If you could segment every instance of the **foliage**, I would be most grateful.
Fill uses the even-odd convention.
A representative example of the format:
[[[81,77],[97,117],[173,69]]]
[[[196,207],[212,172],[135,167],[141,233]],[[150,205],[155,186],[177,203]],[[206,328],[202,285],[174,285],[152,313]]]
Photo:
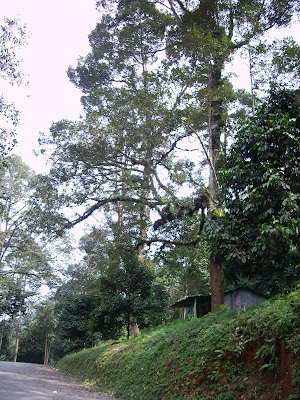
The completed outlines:
[[[33,190],[34,173],[22,161],[20,157],[13,155],[6,158],[6,162],[0,171],[0,182],[1,188],[0,205],[0,314],[2,321],[4,346],[4,350],[11,349],[14,336],[18,337],[21,329],[21,322],[28,310],[28,300],[38,293],[44,284],[52,285],[54,279],[53,258],[49,251],[49,241],[43,241],[40,234],[41,228],[33,210],[33,205],[31,201]],[[54,242],[50,246],[54,248]]]
[[[166,246],[162,249],[158,249],[155,259],[159,267],[157,270],[158,277],[167,289],[170,297],[170,302],[174,302],[183,297],[188,295],[205,294],[210,293],[209,280],[209,268],[208,263],[209,255],[208,246],[203,240],[194,246]]]
[[[50,301],[38,305],[31,314],[28,315],[24,324],[20,338],[18,361],[23,362],[38,363],[42,364],[44,361],[46,339],[50,344],[52,341],[51,358],[56,355],[54,351],[57,351],[57,345],[54,349],[54,341],[56,325],[56,318],[54,314],[54,304]],[[65,353],[60,353],[59,356],[61,356]]]
[[[299,289],[285,297],[272,299],[262,306],[237,313],[220,311],[195,320],[165,325],[153,330],[147,331],[140,336],[129,341],[107,342],[97,347],[66,357],[59,362],[58,368],[93,388],[129,399],[151,400],[156,399],[213,399],[226,400],[239,398],[243,399],[270,400],[278,397],[295,399],[300,395],[299,374],[299,318],[300,296]]]
[[[100,335],[93,332],[90,326],[91,322],[91,314],[99,304],[99,296],[87,294],[75,294],[71,297],[69,296],[63,297],[59,291],[56,295],[55,313],[57,320],[56,338],[61,341],[64,352],[68,353],[80,350],[84,348],[94,346],[100,339]]]
[[[266,288],[274,294],[292,287],[299,277],[299,238],[298,227],[300,222],[299,205],[300,196],[299,173],[300,146],[299,91],[273,90],[267,102],[257,112],[256,116],[241,125],[236,135],[236,139],[229,151],[221,175],[222,188],[224,201],[225,217],[217,219],[206,229],[211,237],[216,254],[226,261],[226,275],[231,281],[246,278],[255,279],[260,288]]]
[[[58,287],[55,297],[56,304],[55,309],[58,320],[57,336],[63,341],[65,352],[77,350],[96,344],[100,339],[117,338],[123,335],[128,329],[133,318],[139,327],[159,325],[165,317],[165,309],[168,298],[164,288],[155,277],[153,266],[149,261],[138,262],[136,253],[123,250],[121,259],[116,252],[110,256],[105,254],[107,250],[100,242],[96,248],[91,249],[95,244],[94,240],[100,237],[99,231],[95,232],[84,237],[82,244],[87,252],[82,263],[70,267],[65,275],[68,280]],[[96,259],[99,248],[103,251],[102,257]],[[105,259],[105,265],[100,264]],[[108,247],[110,252],[111,242]]]
[[[23,283],[27,278],[27,285],[31,284],[31,290],[40,285],[51,276],[48,254],[37,240],[36,223],[31,221],[32,215],[32,209],[29,201],[31,192],[31,183],[34,175],[27,165],[23,163],[20,157],[13,155],[7,159],[7,165],[1,170],[0,179],[1,188],[3,193],[0,199],[0,209],[1,213],[0,226],[0,260],[1,274],[14,276],[16,280]]]
[[[0,276],[0,315],[4,321],[8,317],[15,317],[20,310],[24,310],[24,301],[26,296],[23,292],[19,284],[11,276],[2,274]]]
[[[292,83],[295,87],[299,87],[300,67],[300,46],[290,37],[284,39],[280,42],[276,42],[276,46],[274,52],[272,63],[274,67],[274,76],[280,77],[279,81],[284,82],[285,86],[290,87]]]
[[[146,261],[139,262],[135,253],[130,253],[126,251],[118,268],[113,268],[106,274],[100,277],[99,282],[99,292],[100,304],[94,309],[92,324],[94,330],[100,331],[104,339],[119,337],[124,327],[127,331],[128,337],[130,333],[130,327],[133,319],[140,327],[147,325],[153,325],[154,321],[158,319],[164,308],[166,300],[162,286],[154,283],[154,275]]]
[[[201,210],[203,216],[212,217],[214,206],[219,203],[217,175],[222,134],[225,130],[228,104],[236,98],[225,72],[225,67],[236,52],[262,36],[271,28],[287,26],[298,9],[298,1],[257,1],[250,5],[244,1],[206,1],[194,2],[145,0],[141,1],[115,1],[109,2],[113,7],[106,8],[106,2],[98,2],[103,11],[101,20],[89,36],[91,51],[85,58],[81,58],[75,68],[68,68],[69,79],[83,92],[82,102],[85,109],[85,117],[78,122],[62,120],[52,125],[50,137],[41,136],[41,152],[48,152],[52,165],[50,178],[61,202],[53,202],[53,210],[59,212],[61,229],[69,228],[93,216],[106,207],[128,207],[135,225],[131,225],[130,243],[143,250],[145,245],[160,241],[166,244],[170,239],[157,236],[149,227],[149,208],[159,214],[158,226],[177,220],[183,221],[186,215],[195,215]],[[212,309],[218,309],[222,302],[222,265],[210,254]],[[204,151],[197,159],[197,164],[204,159],[209,166],[210,180],[207,189],[201,182],[198,170],[189,158],[191,146]],[[183,185],[192,187],[191,199],[179,193]],[[75,213],[67,221],[61,213],[65,205]],[[201,219],[193,245],[200,241],[203,225]]]

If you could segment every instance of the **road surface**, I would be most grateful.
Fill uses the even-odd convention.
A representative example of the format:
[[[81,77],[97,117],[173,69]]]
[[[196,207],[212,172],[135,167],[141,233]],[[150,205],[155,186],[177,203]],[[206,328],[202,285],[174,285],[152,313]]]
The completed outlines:
[[[35,364],[0,362],[0,400],[88,400],[117,400],[109,396],[93,393],[83,386],[76,384],[71,378],[66,377],[56,370],[36,364]]]

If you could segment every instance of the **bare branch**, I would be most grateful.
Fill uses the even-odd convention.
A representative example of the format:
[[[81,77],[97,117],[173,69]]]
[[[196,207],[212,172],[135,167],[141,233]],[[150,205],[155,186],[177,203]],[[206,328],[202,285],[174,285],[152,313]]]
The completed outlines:
[[[189,134],[191,133],[185,133],[176,138],[176,139],[172,144],[168,151],[164,153],[161,157],[157,162],[156,165],[157,165],[163,162],[166,157],[176,148],[178,142],[179,142],[183,139],[191,135]]]

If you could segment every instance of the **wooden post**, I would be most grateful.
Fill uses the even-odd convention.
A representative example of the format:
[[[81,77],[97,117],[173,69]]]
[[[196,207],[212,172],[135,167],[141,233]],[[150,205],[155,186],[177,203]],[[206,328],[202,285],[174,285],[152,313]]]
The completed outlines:
[[[196,320],[197,316],[197,299],[195,296],[194,303],[194,317]]]

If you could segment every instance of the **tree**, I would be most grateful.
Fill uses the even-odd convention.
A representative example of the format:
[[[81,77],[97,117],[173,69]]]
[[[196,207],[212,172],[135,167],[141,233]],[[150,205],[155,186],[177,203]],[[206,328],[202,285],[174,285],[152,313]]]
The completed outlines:
[[[175,105],[180,101],[180,95],[176,96],[171,103],[170,78],[163,69],[158,75],[152,71],[157,59],[156,55],[162,46],[160,38],[163,33],[160,21],[148,9],[141,9],[136,2],[129,15],[122,14],[115,18],[105,15],[90,36],[92,51],[84,60],[80,60],[76,69],[69,69],[69,77],[85,94],[82,101],[87,111],[87,117],[84,122],[76,123],[61,121],[51,127],[51,138],[45,140],[45,144],[50,144],[55,149],[50,156],[54,163],[51,173],[58,184],[67,186],[73,193],[65,200],[72,204],[86,204],[86,212],[69,223],[69,227],[85,219],[107,204],[114,204],[119,211],[122,206],[125,213],[124,203],[132,204],[131,211],[141,216],[137,224],[138,236],[141,242],[144,237],[147,223],[147,207],[159,210],[159,206],[167,201],[161,197],[174,198],[174,193],[161,181],[159,169],[163,169],[167,175],[171,169],[174,175],[175,164],[168,153],[176,148],[178,142],[190,134],[177,132],[177,126],[173,123],[178,117]],[[124,24],[125,17],[130,19],[130,24]],[[68,175],[68,186],[65,182]]]
[[[273,88],[268,99],[257,111],[256,116],[243,123],[236,134],[235,141],[228,153],[220,176],[225,213],[208,229],[213,240],[216,257],[225,260],[225,273],[228,280],[237,282],[242,279],[252,279],[259,288],[263,288],[273,294],[292,288],[299,278],[299,267],[300,255],[299,250],[300,194],[299,168],[300,152],[300,112],[299,91]]]
[[[217,176],[221,146],[221,134],[225,123],[224,114],[224,97],[226,97],[224,75],[225,64],[237,50],[250,43],[252,39],[257,38],[272,27],[286,26],[291,20],[295,6],[299,6],[299,2],[258,1],[250,4],[246,1],[210,1],[184,2],[177,0],[164,3],[174,16],[176,21],[173,37],[169,35],[170,43],[176,44],[179,51],[175,56],[181,60],[186,58],[192,65],[196,65],[202,79],[204,78],[204,87],[208,93],[206,106],[208,114],[208,132],[209,136],[208,157],[210,168],[209,186],[210,196],[209,217],[215,219],[215,210],[221,206],[219,195],[219,187]],[[221,261],[211,256],[210,261],[211,290],[212,298],[212,310],[217,310],[224,300],[224,296]],[[193,129],[197,130],[197,126]]]
[[[32,192],[32,181],[34,177],[33,173],[22,161],[20,157],[13,155],[6,158],[6,162],[0,172],[0,181],[2,192],[0,203],[0,277],[1,303],[8,305],[3,308],[3,321],[10,317],[11,327],[18,317],[19,318],[16,331],[16,340],[14,357],[15,362],[17,357],[19,337],[21,329],[22,318],[25,310],[24,305],[25,300],[37,293],[38,289],[44,284],[50,281],[53,277],[49,254],[45,247],[46,244],[41,241],[39,237],[40,230],[38,221],[32,219],[32,214],[33,207],[30,201],[30,197]],[[18,310],[10,307],[15,304],[15,299],[20,299]],[[8,283],[10,291],[6,291]]]
[[[151,237],[144,240],[146,231],[142,221],[146,205],[160,214],[159,225],[170,222],[187,214],[208,211],[209,218],[214,219],[218,209],[222,207],[219,197],[219,185],[217,176],[221,146],[221,137],[226,121],[226,102],[232,98],[232,91],[224,72],[226,64],[236,52],[273,27],[286,26],[291,20],[294,12],[299,5],[299,1],[257,1],[251,4],[247,1],[170,1],[122,1],[109,2],[116,5],[114,12],[104,16],[90,36],[92,51],[85,59],[80,60],[76,69],[69,69],[69,77],[84,93],[83,101],[88,117],[79,123],[63,121],[52,126],[52,136],[48,142],[52,147],[53,176],[57,183],[67,191],[66,205],[85,204],[85,211],[68,223],[69,227],[86,219],[106,204],[134,204],[144,206],[138,236],[138,244],[157,241]],[[186,138],[193,137],[204,152],[210,171],[209,185],[206,191],[190,171],[194,169],[190,160],[180,161],[177,150]],[[211,254],[210,263],[212,310],[217,310],[222,303],[224,294],[222,264]],[[194,193],[191,200],[178,197],[178,188],[187,180],[194,185]],[[194,243],[198,241],[201,233],[200,228]],[[158,51],[162,59],[157,58]]]
[[[0,181],[1,187],[3,194],[0,200],[0,210],[1,214],[0,225],[0,259],[1,273],[8,275],[17,276],[25,278],[33,277],[32,282],[36,281],[40,285],[44,275],[49,277],[49,267],[46,252],[42,250],[42,244],[37,242],[39,232],[36,221],[31,221],[32,216],[31,213],[33,208],[30,202],[30,197],[32,190],[31,186],[34,175],[27,165],[24,164],[19,156],[13,155],[7,159],[7,165],[1,170]]]
[[[137,254],[128,252],[128,248],[122,258],[122,262],[118,269],[111,270],[107,274],[100,277],[99,282],[99,289],[100,301],[93,313],[92,324],[95,330],[100,331],[105,339],[113,337],[118,338],[123,328],[126,327],[127,337],[133,336],[131,330],[133,326],[132,320],[138,323],[139,326],[143,326],[149,318],[150,311],[161,312],[164,304],[158,305],[155,301],[155,294],[160,295],[162,300],[162,289],[159,294],[158,285],[154,285],[154,274],[145,263],[139,262]]]
[[[0,261],[3,262],[6,255],[14,246],[13,242],[18,236],[22,230],[26,231],[26,216],[29,211],[27,207],[26,199],[28,201],[29,182],[32,178],[33,174],[28,167],[22,161],[20,157],[14,155],[7,160],[6,167],[0,171],[0,180],[2,194],[0,200],[0,205],[1,217],[0,221],[1,225],[0,248]]]
[[[18,360],[21,362],[27,362],[48,365],[49,359],[56,360],[65,354],[62,352],[61,345],[57,339],[57,319],[54,310],[54,303],[51,299],[44,302],[33,306],[31,312],[26,316],[20,337],[20,348],[18,356]]]
[[[1,327],[0,350],[2,354],[5,353],[9,356],[10,350],[10,346],[12,339],[13,326],[17,316],[25,311],[25,302],[26,294],[24,294],[23,288],[12,276],[8,275],[0,274],[0,305]]]
[[[71,292],[67,289],[68,285],[67,284],[60,287],[55,296],[55,312],[57,316],[57,329],[56,333],[57,337],[62,343],[64,352],[67,353],[80,350],[84,348],[91,347],[99,341],[101,337],[96,331],[96,333],[91,329],[92,319],[92,314],[99,304],[99,296],[88,292],[74,293],[71,296]]]
[[[194,246],[177,246],[167,247],[158,251],[156,257],[157,257],[156,261],[160,268],[158,268],[157,275],[168,291],[171,302],[174,302],[181,298],[191,295],[206,294],[210,292],[209,281],[209,251],[207,243],[203,241]]]

